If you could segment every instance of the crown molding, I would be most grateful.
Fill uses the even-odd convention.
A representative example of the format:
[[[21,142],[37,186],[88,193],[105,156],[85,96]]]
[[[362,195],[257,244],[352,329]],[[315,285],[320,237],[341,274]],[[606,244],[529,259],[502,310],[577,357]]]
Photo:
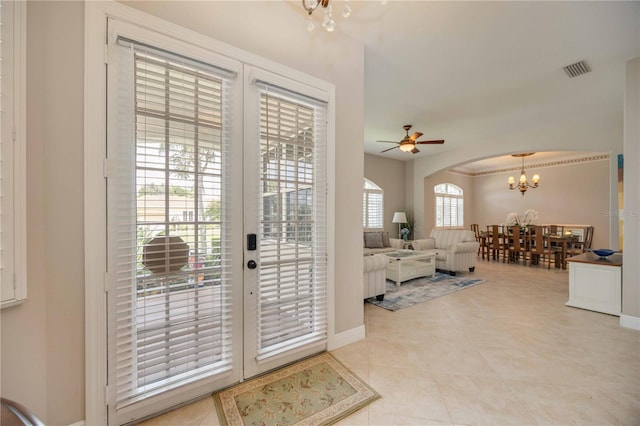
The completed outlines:
[[[525,169],[544,168],[572,165],[590,162],[609,160],[610,158],[610,154],[600,154],[596,155],[567,159],[527,164]],[[476,176],[482,176],[512,172],[521,172],[521,166],[517,166],[515,167],[504,168],[474,172],[467,172],[460,170],[453,169],[448,171],[451,173],[467,176],[475,177]]]

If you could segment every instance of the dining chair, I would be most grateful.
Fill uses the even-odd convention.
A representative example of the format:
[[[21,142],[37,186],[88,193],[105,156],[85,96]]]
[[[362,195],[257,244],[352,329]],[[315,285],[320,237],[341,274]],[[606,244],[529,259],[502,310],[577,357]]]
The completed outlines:
[[[583,241],[578,241],[572,242],[567,250],[567,257],[575,256],[583,253],[591,248],[593,238],[594,230],[594,226],[590,226],[585,228]]]
[[[564,231],[564,226],[552,225],[548,225],[544,226],[544,231],[545,235],[555,236],[556,235],[562,235]],[[552,249],[557,250],[559,245],[555,242],[551,240],[550,245]]]
[[[556,254],[555,250],[552,249],[550,245],[550,240],[547,234],[545,236],[544,227],[540,226],[533,226],[531,232],[530,240],[531,244],[529,249],[530,261],[530,266],[536,263],[540,263],[544,264],[544,260],[547,259],[548,269],[550,269],[550,265],[553,257],[555,263]]]
[[[547,233],[551,235],[563,235],[564,233],[564,226],[560,225],[547,225],[545,228],[545,233]]]
[[[507,237],[507,258],[509,263],[514,262],[519,263],[521,257],[523,261],[523,266],[526,266],[527,260],[529,232],[527,227],[521,227],[516,225],[509,228],[509,232],[506,233]]]
[[[477,255],[479,256],[480,254],[481,248],[483,251],[483,257],[484,255],[484,249],[482,246],[482,241],[481,232],[479,226],[479,224],[470,224],[470,229],[474,232],[476,240],[479,244]]]
[[[499,261],[502,255],[503,262],[505,262],[506,248],[504,241],[503,227],[499,225],[488,225],[487,228],[487,261],[491,258],[495,259]]]

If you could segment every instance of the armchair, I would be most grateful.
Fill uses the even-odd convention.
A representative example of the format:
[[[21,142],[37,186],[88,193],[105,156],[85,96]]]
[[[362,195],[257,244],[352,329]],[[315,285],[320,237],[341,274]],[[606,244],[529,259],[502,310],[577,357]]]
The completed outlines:
[[[455,276],[456,272],[468,270],[472,273],[475,269],[479,244],[475,238],[475,234],[473,231],[452,229],[433,229],[429,238],[425,239],[414,240],[412,243],[413,249],[421,251],[436,250],[436,268],[441,270],[448,271],[450,275]]]
[[[369,256],[364,256],[364,290],[363,295],[365,299],[375,296],[378,301],[382,301],[386,292],[386,267],[389,261],[389,257],[384,254],[374,254]]]

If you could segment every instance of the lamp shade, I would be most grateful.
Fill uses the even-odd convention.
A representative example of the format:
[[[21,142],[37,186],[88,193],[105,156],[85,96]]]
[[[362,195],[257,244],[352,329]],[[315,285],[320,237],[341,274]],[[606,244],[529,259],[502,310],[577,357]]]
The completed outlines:
[[[392,221],[392,223],[407,223],[407,220],[405,212],[395,212]]]

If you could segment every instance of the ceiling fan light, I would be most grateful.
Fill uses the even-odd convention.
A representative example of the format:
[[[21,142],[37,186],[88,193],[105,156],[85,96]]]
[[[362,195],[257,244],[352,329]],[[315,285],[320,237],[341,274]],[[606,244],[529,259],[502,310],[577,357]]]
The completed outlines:
[[[412,152],[415,147],[416,146],[412,143],[403,143],[405,144],[400,144],[399,149],[404,152]]]

